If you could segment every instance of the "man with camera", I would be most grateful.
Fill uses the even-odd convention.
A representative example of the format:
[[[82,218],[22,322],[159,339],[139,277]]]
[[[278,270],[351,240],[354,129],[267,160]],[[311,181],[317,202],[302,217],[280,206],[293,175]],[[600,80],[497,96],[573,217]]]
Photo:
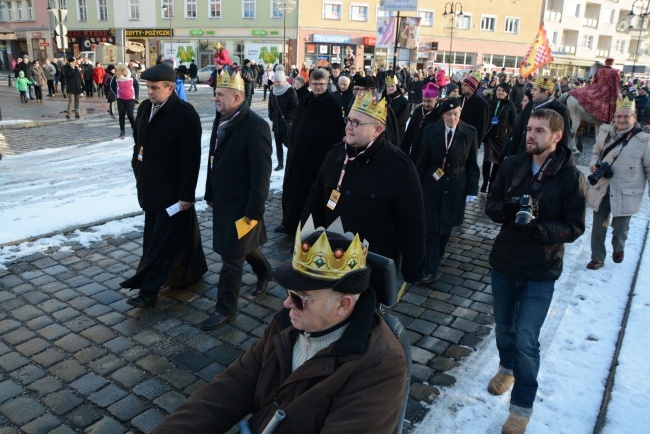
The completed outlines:
[[[510,414],[501,433],[524,433],[529,421],[538,386],[537,379],[540,363],[538,338],[553,296],[555,282],[562,273],[564,245],[577,239],[585,230],[585,201],[586,185],[584,177],[577,167],[569,149],[559,144],[564,128],[563,117],[551,109],[540,109],[531,113],[528,122],[526,138],[526,152],[505,160],[489,193],[485,211],[493,221],[503,224],[494,244],[490,256],[493,305],[496,327],[496,340],[500,362],[499,371],[488,384],[488,392],[500,396],[514,383],[510,403]]]
[[[613,248],[612,259],[615,263],[621,263],[624,258],[624,248],[628,234],[630,218],[639,211],[646,182],[650,182],[650,144],[649,137],[636,122],[635,102],[626,98],[617,101],[613,124],[601,125],[592,153],[590,164],[591,174],[588,178],[590,186],[587,196],[587,206],[594,210],[591,238],[592,257],[586,268],[593,270],[603,267],[606,254],[605,240],[611,214],[611,225],[613,230],[612,243]]]

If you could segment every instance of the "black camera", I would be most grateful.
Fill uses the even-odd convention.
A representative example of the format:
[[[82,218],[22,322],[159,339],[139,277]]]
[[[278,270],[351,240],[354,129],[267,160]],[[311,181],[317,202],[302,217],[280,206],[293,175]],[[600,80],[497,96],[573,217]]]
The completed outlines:
[[[520,226],[526,226],[530,224],[537,216],[537,204],[535,200],[529,195],[526,194],[521,196],[519,203],[520,207],[516,215],[515,220],[515,225]]]
[[[597,184],[600,179],[604,177],[604,178],[608,179],[613,176],[613,172],[610,164],[605,162],[596,162],[595,166],[596,170],[590,175],[587,178],[590,184],[593,185]]]

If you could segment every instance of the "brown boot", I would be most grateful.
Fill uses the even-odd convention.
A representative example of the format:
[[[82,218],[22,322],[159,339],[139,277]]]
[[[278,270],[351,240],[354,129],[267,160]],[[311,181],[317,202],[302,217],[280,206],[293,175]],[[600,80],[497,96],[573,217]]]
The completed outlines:
[[[525,433],[527,425],[531,417],[520,416],[511,412],[502,429],[502,434],[521,434]]]
[[[499,372],[491,379],[489,383],[487,388],[488,392],[494,395],[501,395],[506,392],[513,383],[515,379],[513,375],[509,375],[503,374]]]

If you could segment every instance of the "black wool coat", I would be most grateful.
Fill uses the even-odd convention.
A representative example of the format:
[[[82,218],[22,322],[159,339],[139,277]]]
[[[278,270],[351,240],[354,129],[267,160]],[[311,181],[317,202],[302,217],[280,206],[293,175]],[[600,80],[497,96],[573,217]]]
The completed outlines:
[[[276,96],[271,88],[268,104],[268,114],[269,118],[272,122],[272,131],[276,133],[280,133],[284,134],[288,133],[293,123],[298,105],[298,98],[295,89],[290,86],[282,95]]]
[[[405,154],[385,140],[384,135],[380,135],[366,152],[348,163],[340,191],[342,195],[333,211],[326,206],[332,190],[336,189],[346,155],[345,144],[338,144],[329,151],[313,185],[302,215],[303,224],[312,214],[316,226],[328,226],[340,216],[345,231],[357,233],[368,241],[372,252],[394,259],[397,265],[402,260],[402,274],[407,282],[419,281],[424,271],[425,251],[424,207],[421,188],[415,166]]]
[[[387,103],[389,103],[391,108],[395,114],[398,126],[399,139],[400,145],[404,137],[407,123],[410,115],[409,104],[407,98],[398,90],[391,95],[387,95]]]
[[[283,223],[290,231],[297,227],[312,184],[316,179],[320,167],[329,149],[335,144],[340,142],[344,136],[344,125],[341,114],[341,107],[328,92],[316,97],[312,92],[301,102],[290,135],[283,187],[282,203],[283,209]]]
[[[441,118],[437,106],[432,110],[425,114],[421,105],[414,110],[409,123],[403,140],[400,144],[400,149],[411,158],[414,163],[416,163],[420,151],[422,140],[422,135],[425,127],[436,122]]]
[[[217,147],[215,152],[215,143],[221,115],[217,112],[209,144],[212,166],[208,163],[205,200],[213,203],[213,246],[216,253],[227,257],[242,257],[264,244],[267,240],[264,217],[266,201],[268,197],[272,164],[271,158],[272,152],[271,132],[267,122],[249,108],[244,102],[239,109],[239,113],[226,128],[219,130]],[[237,236],[235,222],[243,217],[258,221],[257,225],[240,240]]]
[[[63,76],[65,77],[66,89],[66,93],[75,95],[83,93],[84,87],[83,80],[80,71],[78,67],[74,68],[67,64],[62,67]]]
[[[475,94],[469,99],[463,97],[461,102],[462,108],[460,118],[460,120],[469,125],[473,126],[476,130],[478,143],[482,143],[488,127],[489,125],[489,109],[488,102],[477,94]]]
[[[200,118],[193,106],[179,99],[174,91],[150,121],[152,103],[148,99],[143,101],[138,109],[133,131],[135,144],[133,148],[132,167],[135,173],[139,204],[143,210],[153,212],[162,212],[168,207],[179,201],[194,202],[201,158],[201,136],[202,132]],[[142,147],[142,161],[137,160]]]
[[[478,144],[475,128],[461,121],[458,123],[444,167],[443,162],[445,158],[445,125],[442,119],[434,124],[427,126],[424,131],[422,147],[416,165],[423,189],[427,232],[437,235],[450,233],[453,226],[460,225],[463,221],[467,195],[477,196],[480,173],[477,162],[477,152]],[[433,178],[433,174],[439,168],[443,169],[444,173],[443,177],[437,181]]]

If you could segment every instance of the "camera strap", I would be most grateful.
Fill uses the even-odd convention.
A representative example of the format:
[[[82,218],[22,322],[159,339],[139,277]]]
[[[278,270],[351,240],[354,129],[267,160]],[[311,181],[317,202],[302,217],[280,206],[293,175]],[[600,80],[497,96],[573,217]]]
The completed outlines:
[[[540,189],[542,184],[545,180],[553,163],[557,160],[556,152],[552,152],[547,158],[540,168],[540,170],[530,179],[529,185],[532,185],[532,190],[536,191]]]
[[[628,144],[629,140],[637,134],[643,130],[640,128],[634,128],[626,134],[622,136],[615,141],[608,147],[602,151],[600,156],[599,161],[603,161],[606,156],[620,144],[622,143],[621,151]],[[620,154],[620,150],[619,153],[614,157],[612,162],[610,165],[614,163]]]

